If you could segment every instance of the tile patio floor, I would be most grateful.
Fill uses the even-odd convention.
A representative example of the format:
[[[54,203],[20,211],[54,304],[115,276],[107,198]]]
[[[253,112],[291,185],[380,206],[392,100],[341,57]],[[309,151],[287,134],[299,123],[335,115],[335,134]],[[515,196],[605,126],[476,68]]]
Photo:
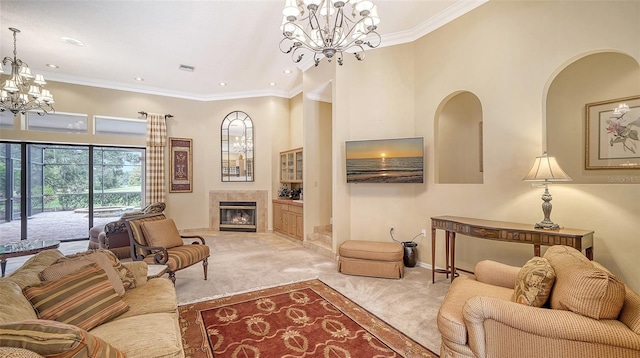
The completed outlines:
[[[85,213],[74,213],[74,211],[61,211],[57,212],[47,212],[36,214],[28,218],[27,225],[27,240],[59,240],[61,241],[79,239],[88,239],[89,232],[88,215]],[[0,244],[19,241],[21,226],[20,220],[0,223]],[[118,212],[117,216],[109,217],[94,217],[94,225],[104,224],[116,220],[121,216]]]

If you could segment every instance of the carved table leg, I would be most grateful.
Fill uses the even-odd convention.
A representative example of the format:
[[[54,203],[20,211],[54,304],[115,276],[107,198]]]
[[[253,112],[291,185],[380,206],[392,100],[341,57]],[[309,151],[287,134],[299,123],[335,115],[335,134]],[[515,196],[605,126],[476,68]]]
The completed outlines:
[[[432,275],[432,283],[435,283],[435,267],[436,269],[435,261],[435,257],[436,237],[436,229],[432,227],[431,240],[431,255]]]
[[[451,283],[452,283],[455,277],[456,272],[455,263],[455,240],[456,234],[455,232],[451,232],[450,238],[451,242],[450,246],[451,254],[451,260],[450,258],[451,264]]]

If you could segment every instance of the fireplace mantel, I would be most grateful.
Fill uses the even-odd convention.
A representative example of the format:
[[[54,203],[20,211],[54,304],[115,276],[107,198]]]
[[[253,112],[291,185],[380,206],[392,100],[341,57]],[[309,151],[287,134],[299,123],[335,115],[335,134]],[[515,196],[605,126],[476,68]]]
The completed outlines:
[[[220,217],[220,201],[249,201],[256,202],[257,217],[256,218],[256,232],[261,233],[267,232],[268,214],[268,190],[213,190],[209,192],[209,229],[213,231],[219,231]]]

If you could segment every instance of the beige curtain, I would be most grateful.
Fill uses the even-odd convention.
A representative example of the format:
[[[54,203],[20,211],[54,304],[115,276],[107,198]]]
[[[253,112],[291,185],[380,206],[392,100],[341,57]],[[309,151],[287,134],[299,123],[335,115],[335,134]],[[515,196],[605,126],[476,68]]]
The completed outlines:
[[[166,193],[165,184],[165,168],[164,164],[165,158],[164,150],[167,142],[167,132],[165,115],[148,113],[147,118],[146,151],[146,190],[145,201],[147,205],[153,203],[160,202],[164,202]]]

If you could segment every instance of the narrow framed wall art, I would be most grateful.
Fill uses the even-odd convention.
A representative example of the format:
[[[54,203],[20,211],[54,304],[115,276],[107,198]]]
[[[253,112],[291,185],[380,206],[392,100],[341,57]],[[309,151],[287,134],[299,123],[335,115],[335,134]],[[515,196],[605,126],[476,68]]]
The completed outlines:
[[[171,137],[169,141],[170,168],[169,192],[192,192],[193,190],[192,185],[193,179],[192,139],[186,138],[177,138]]]
[[[585,169],[640,169],[640,95],[631,97],[621,98],[586,104]]]

